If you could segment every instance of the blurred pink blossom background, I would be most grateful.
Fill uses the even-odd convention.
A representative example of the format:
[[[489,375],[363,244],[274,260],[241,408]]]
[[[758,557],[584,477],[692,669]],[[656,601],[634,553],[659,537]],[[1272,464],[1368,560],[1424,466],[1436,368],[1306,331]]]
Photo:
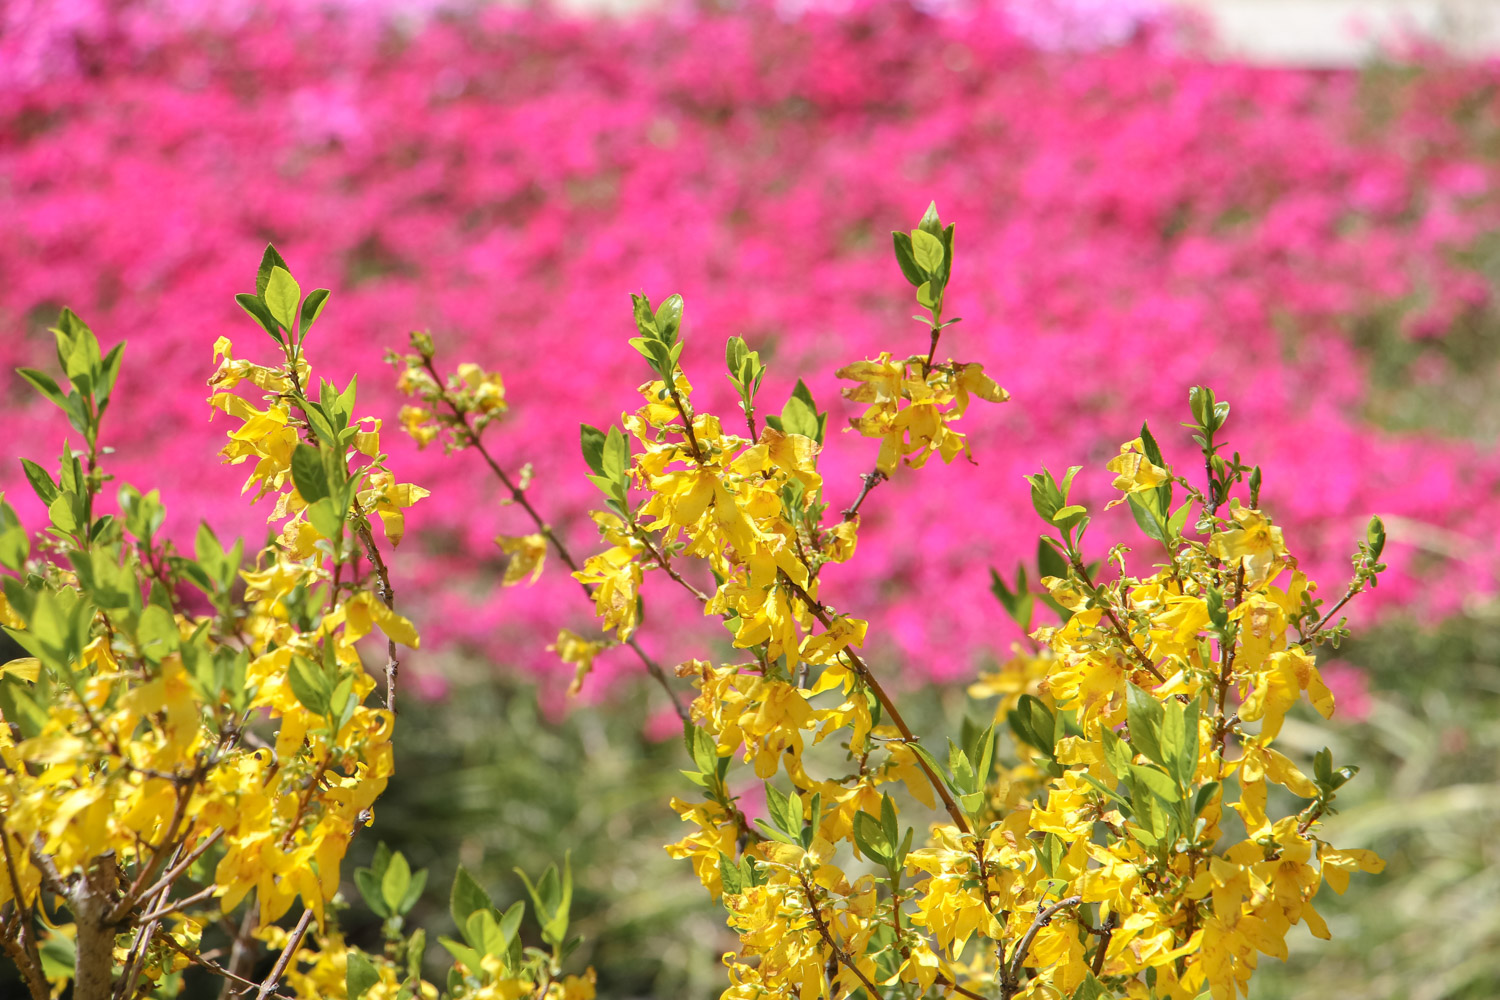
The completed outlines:
[[[216,336],[269,360],[274,348],[231,300],[251,285],[263,245],[274,240],[304,285],[334,292],[308,347],[317,375],[360,382],[361,411],[385,416],[393,467],[434,494],[415,509],[398,564],[398,599],[436,649],[468,649],[564,686],[571,672],[543,650],[559,627],[588,628],[588,609],[558,572],[529,589],[497,589],[494,535],[531,530],[472,460],[417,452],[395,430],[396,398],[381,355],[415,328],[431,328],[447,366],[471,359],[503,371],[514,411],[491,439],[509,466],[534,465],[532,496],[584,553],[594,546],[576,424],[606,424],[634,405],[647,373],[630,347],[629,292],[686,296],[687,368],[701,403],[734,412],[722,365],[723,339],[741,334],[771,362],[762,408],[773,413],[801,375],[838,429],[855,410],[839,398],[834,369],[877,352],[926,350],[886,233],[913,225],[931,198],[958,230],[946,354],[983,363],[1014,395],[1003,408],[976,406],[964,421],[977,461],[902,473],[870,497],[855,563],[829,573],[825,597],[872,622],[870,648],[921,678],[963,679],[1018,638],[988,591],[988,570],[1032,559],[1039,530],[1022,474],[1079,463],[1085,502],[1109,496],[1106,460],[1148,420],[1180,468],[1197,467],[1182,421],[1189,386],[1206,382],[1233,403],[1230,446],[1265,468],[1264,502],[1325,594],[1341,594],[1354,544],[1370,513],[1392,516],[1389,579],[1353,613],[1441,616],[1495,585],[1499,463],[1492,444],[1372,424],[1371,358],[1352,331],[1387,316],[1401,338],[1440,341],[1491,316],[1493,289],[1473,253],[1497,227],[1495,66],[1430,62],[1387,108],[1372,110],[1368,80],[1350,72],[1252,68],[1208,61],[1181,44],[1158,4],[742,3],[595,20],[504,7],[258,0],[12,0],[0,13],[0,364],[53,367],[46,325],[68,303],[108,341],[128,339],[125,372],[106,426],[120,480],[161,487],[180,538],[200,519],[258,542],[266,514],[234,500],[246,470],[215,464],[225,425],[209,423],[206,385]],[[15,379],[1,398],[0,486],[30,521],[39,515],[15,457],[49,458],[67,426]],[[719,635],[666,587],[650,587],[643,642],[669,662],[707,653]],[[822,462],[834,511],[849,504],[876,445],[832,430]],[[1095,551],[1134,530],[1124,507],[1097,518]],[[438,692],[437,668],[414,657],[413,670]],[[606,678],[633,665],[611,655],[599,667]]]

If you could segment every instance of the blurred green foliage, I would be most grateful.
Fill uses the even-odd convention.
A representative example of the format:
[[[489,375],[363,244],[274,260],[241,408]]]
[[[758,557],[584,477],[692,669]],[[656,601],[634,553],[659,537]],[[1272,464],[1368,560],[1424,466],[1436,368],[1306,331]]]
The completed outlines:
[[[1314,942],[1305,932],[1296,938],[1286,966],[1268,959],[1252,990],[1253,1000],[1287,1000],[1310,997],[1408,998],[1412,1000],[1488,1000],[1500,994],[1500,809],[1500,608],[1492,604],[1433,627],[1395,620],[1368,631],[1341,651],[1344,658],[1368,671],[1374,704],[1366,721],[1333,729],[1335,759],[1358,759],[1364,768],[1344,799],[1344,810],[1328,824],[1329,836],[1347,846],[1374,848],[1389,864],[1383,875],[1354,879],[1343,898],[1325,889],[1316,900],[1334,934],[1333,942]]]
[[[512,868],[539,872],[571,846],[577,887],[576,927],[586,937],[580,960],[598,969],[600,997],[714,998],[723,987],[718,954],[730,945],[720,910],[706,902],[687,864],[670,861],[660,845],[681,835],[666,800],[686,791],[677,771],[686,761],[679,739],[651,741],[642,734],[656,693],[639,684],[620,684],[595,704],[571,703],[550,716],[539,707],[537,689],[516,679],[468,679],[441,702],[409,705],[400,720],[397,776],[378,807],[375,828],[355,842],[351,860],[363,865],[381,839],[432,871],[431,886],[446,886],[460,861],[502,902],[524,897],[524,888]],[[1294,935],[1288,963],[1266,958],[1252,1000],[1359,997],[1423,1000],[1489,1000],[1500,993],[1500,792],[1500,607],[1491,604],[1436,626],[1390,619],[1334,654],[1368,673],[1372,703],[1368,719],[1328,727],[1290,718],[1284,735],[1290,752],[1308,754],[1330,742],[1336,759],[1355,759],[1364,764],[1328,834],[1342,844],[1376,849],[1390,863],[1385,875],[1356,878],[1343,898],[1324,888],[1317,901],[1335,935],[1332,942],[1314,942],[1303,930]],[[934,732],[957,732],[967,705],[961,687],[929,688],[913,700],[916,715]],[[437,933],[446,931],[446,899],[432,890],[413,917]],[[353,940],[369,945],[378,939],[378,919],[357,908],[345,918]]]
[[[585,939],[571,965],[596,967],[601,997],[710,997],[718,994],[724,974],[718,955],[732,944],[719,910],[707,900],[687,864],[671,861],[661,845],[680,836],[680,822],[666,803],[689,788],[677,772],[686,762],[679,735],[655,742],[644,736],[651,694],[640,684],[616,686],[598,704],[570,703],[546,714],[536,688],[516,678],[460,681],[443,701],[405,704],[398,723],[396,776],[378,804],[375,826],[353,843],[350,868],[369,863],[378,841],[404,853],[414,868],[430,868],[429,886],[447,887],[461,862],[502,906],[527,896],[514,867],[536,874],[570,853],[574,875],[573,930]],[[413,923],[428,928],[430,942],[452,931],[445,892],[431,888],[412,915]],[[378,949],[380,921],[359,904],[343,919],[352,942]],[[446,967],[446,956],[434,944],[428,954],[430,968]]]

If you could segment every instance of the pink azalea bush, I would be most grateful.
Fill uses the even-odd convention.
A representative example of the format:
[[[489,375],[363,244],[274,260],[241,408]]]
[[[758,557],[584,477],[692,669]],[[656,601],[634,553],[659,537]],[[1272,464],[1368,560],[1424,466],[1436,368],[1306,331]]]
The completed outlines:
[[[1459,541],[1466,587],[1494,585],[1500,464],[1491,445],[1372,425],[1369,360],[1350,331],[1384,321],[1402,338],[1442,339],[1489,314],[1493,290],[1467,255],[1497,223],[1494,66],[1429,66],[1392,88],[1377,110],[1358,75],[1218,65],[1175,48],[1148,10],[1085,47],[1058,43],[1055,19],[985,5],[856,3],[837,13],[762,4],[595,22],[503,7],[402,19],[409,5],[22,1],[0,28],[0,364],[43,364],[50,340],[42,331],[64,301],[129,350],[109,434],[121,478],[162,483],[181,538],[200,516],[224,533],[261,534],[265,526],[207,502],[244,474],[214,464],[224,426],[206,422],[213,339],[227,333],[244,354],[268,348],[231,299],[269,238],[338,304],[313,333],[327,377],[359,376],[363,410],[397,410],[382,351],[429,327],[449,364],[471,359],[504,372],[513,414],[490,437],[512,468],[533,464],[532,496],[585,552],[593,545],[576,424],[603,425],[637,402],[624,386],[647,375],[630,346],[629,291],[687,298],[687,371],[722,411],[733,407],[721,364],[724,338],[741,334],[772,363],[763,399],[782,400],[800,374],[838,427],[852,414],[832,371],[904,336],[925,351],[886,237],[935,197],[961,245],[943,351],[987,365],[1015,400],[965,422],[980,460],[881,485],[865,506],[862,584],[831,575],[826,595],[837,606],[887,620],[912,671],[939,680],[965,677],[1017,637],[988,592],[987,568],[1033,559],[1037,529],[1021,477],[1045,463],[1084,465],[1086,500],[1104,499],[1107,462],[1145,414],[1166,444],[1193,383],[1211,384],[1235,405],[1232,446],[1265,463],[1266,503],[1315,577],[1337,582],[1369,513],[1391,516],[1390,575],[1360,614],[1384,607],[1441,615],[1461,598],[1451,567],[1403,538],[1402,524]],[[560,626],[585,628],[589,610],[560,573],[528,589],[496,589],[494,535],[530,530],[476,465],[430,453],[397,457],[434,496],[414,510],[400,578],[425,582],[396,596],[428,634],[567,680],[543,648]],[[55,415],[20,387],[5,397],[0,459],[8,499],[37,516],[15,462],[24,441],[56,434]],[[835,504],[851,501],[875,444],[833,433],[824,464]],[[666,635],[694,613],[663,591],[641,637],[664,655],[685,655],[717,634]],[[1123,507],[1098,522],[1097,552],[1130,519]],[[910,565],[914,550],[943,556]]]

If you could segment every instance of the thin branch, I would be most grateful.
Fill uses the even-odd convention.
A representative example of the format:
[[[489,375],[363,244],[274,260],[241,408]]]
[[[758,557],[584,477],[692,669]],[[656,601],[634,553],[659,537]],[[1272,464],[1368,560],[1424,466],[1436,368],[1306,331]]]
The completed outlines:
[[[31,921],[30,907],[23,908],[23,897],[10,846],[10,835],[3,827],[3,817],[0,817],[0,843],[12,892],[12,906],[16,920],[17,932],[13,950],[9,939],[5,942],[15,964],[25,980],[34,1000],[43,1000],[50,996],[50,990],[42,970],[40,954],[35,939],[35,930]]]
[[[578,573],[580,566],[561,538],[541,516],[524,492],[490,453],[464,413],[442,388],[442,380],[430,358],[424,358],[424,366],[438,387],[443,401],[453,415],[453,426],[461,431],[466,445],[476,451],[510,495],[511,500],[524,510],[537,529],[552,546],[559,558],[572,573]],[[666,671],[650,657],[633,636],[625,642],[635,653],[652,677],[666,693],[677,715],[684,721],[689,720],[689,714],[672,685]],[[592,601],[594,587],[580,581],[584,594]]]
[[[1114,930],[1118,922],[1117,913],[1111,912],[1100,930],[1091,932],[1101,937],[1091,964],[1091,971],[1096,978],[1102,975],[1103,968]]]
[[[161,889],[168,887],[217,842],[224,833],[223,828],[216,828],[214,832],[207,837],[192,851],[175,864],[152,887],[142,894],[142,898],[153,896]]]
[[[1315,640],[1316,636],[1332,620],[1334,616],[1358,594],[1362,591],[1362,587],[1351,585],[1343,596],[1327,613],[1301,641],[1300,645],[1305,645]]]
[[[1144,651],[1136,643],[1129,631],[1121,622],[1111,604],[1106,600],[1098,600],[1099,606],[1113,628],[1118,638],[1127,646],[1142,668],[1148,671],[1160,682],[1164,682],[1165,678]],[[1072,561],[1072,568],[1078,573],[1081,580],[1097,600],[1102,592],[1093,582],[1086,566],[1080,558],[1074,557]]]
[[[190,896],[160,906],[151,912],[140,917],[139,922],[153,921],[173,912],[184,911],[193,906],[211,899],[219,890],[218,885],[211,885]]]
[[[1019,992],[1020,985],[1019,981],[1027,953],[1040,930],[1048,924],[1056,913],[1065,908],[1082,903],[1082,895],[1072,895],[1044,908],[1039,909],[1030,926],[1013,950],[1010,963],[1002,967],[1002,997],[1007,1000]]]
[[[889,476],[877,468],[868,473],[861,473],[862,487],[854,502],[847,508],[842,511],[842,519],[847,522],[858,516],[859,510],[868,495],[874,487],[887,480]]]
[[[701,466],[706,462],[706,456],[696,438],[692,423],[692,418],[675,385],[675,377],[665,380],[667,390],[683,419],[686,438],[691,447],[694,458]]]
[[[919,742],[890,697],[877,680],[866,662],[851,645],[846,645],[842,651],[848,657],[863,680],[867,683],[886,713],[897,727],[906,743],[914,744]],[[960,830],[967,835],[972,833],[969,823],[949,792],[945,783],[931,769],[920,755],[914,756],[943,802],[948,813]],[[780,579],[812,612],[826,630],[832,627],[833,621],[825,606],[783,572],[779,571]]]
[[[300,944],[313,918],[313,911],[308,907],[289,937],[286,946],[268,975],[261,983],[256,996],[256,1000],[264,1000],[278,989],[280,978],[285,972]]]
[[[228,980],[242,984],[246,987],[245,993],[260,986],[253,981],[246,979],[225,967],[206,958],[184,947],[169,935],[162,939],[164,943],[196,965],[212,973]]]
[[[816,927],[836,960],[851,970],[863,985],[871,1000],[883,1000],[883,996],[874,983],[858,967],[851,956],[837,944],[821,914],[813,891],[805,875],[799,871],[797,875],[811,910]]]
[[[388,569],[375,542],[370,522],[356,499],[353,505],[358,519],[356,529],[368,559],[375,571],[378,597],[387,608],[394,611],[395,596],[390,581]],[[395,639],[387,638],[386,690],[386,708],[394,714],[397,710],[396,701],[399,667]]]
[[[672,566],[664,554],[651,541],[642,528],[635,537],[643,543],[660,568],[664,570],[668,576],[688,591],[691,596],[700,604],[707,604],[710,598],[680,575]]]

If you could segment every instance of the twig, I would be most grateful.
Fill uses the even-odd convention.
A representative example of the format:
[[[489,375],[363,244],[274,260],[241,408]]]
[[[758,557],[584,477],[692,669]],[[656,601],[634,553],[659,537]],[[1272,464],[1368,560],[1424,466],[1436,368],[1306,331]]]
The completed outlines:
[[[464,413],[442,388],[442,380],[430,358],[424,358],[424,366],[438,387],[443,401],[451,411],[456,429],[461,429],[465,443],[479,454],[491,471],[509,493],[512,500],[525,511],[537,529],[552,546],[561,560],[571,572],[578,573],[580,566],[562,540],[531,503],[527,497],[488,450]],[[652,677],[666,693],[676,713],[685,723],[689,718],[689,713],[680,700],[665,671],[645,651],[633,636],[625,642],[635,653]],[[584,594],[592,600],[594,587],[580,581]]]
[[[1165,678],[1143,650],[1136,644],[1133,637],[1120,621],[1108,600],[1098,600],[1102,612],[1111,624],[1118,638],[1126,645],[1142,667],[1150,673],[1160,682],[1164,682]],[[1072,561],[1072,567],[1079,575],[1081,580],[1097,600],[1102,592],[1093,582],[1086,566],[1080,558],[1074,557]]]
[[[163,938],[163,942],[193,963],[225,979],[242,984],[247,988],[246,990],[258,988],[259,984],[238,975],[224,966],[203,957],[185,948],[169,935]]]
[[[669,378],[665,380],[666,387],[684,422],[685,436],[692,449],[694,459],[698,462],[700,466],[704,464],[706,457],[696,438],[693,428],[691,416],[679,393],[675,384],[675,378]]]
[[[12,892],[12,905],[17,925],[17,930],[12,959],[26,981],[28,989],[35,1000],[42,1000],[50,996],[50,990],[42,970],[40,954],[35,939],[35,932],[28,907],[23,909],[23,897],[10,846],[10,835],[3,827],[3,816],[0,816],[0,844]],[[11,951],[11,941],[6,937],[7,951]]]
[[[867,683],[886,713],[897,727],[906,743],[915,744],[918,740],[867,664],[852,645],[846,645],[842,651],[848,657],[863,680]],[[972,831],[965,816],[951,796],[945,784],[931,769],[920,755],[914,755],[943,802],[948,813],[962,832],[970,835]],[[832,627],[833,622],[824,605],[809,595],[805,589],[794,581],[783,571],[778,571],[782,582],[808,607],[826,630]]]
[[[874,487],[887,480],[889,476],[877,468],[868,473],[861,473],[862,487],[854,502],[847,508],[842,511],[842,519],[847,522],[857,517],[861,506],[868,495]]]
[[[222,828],[216,828],[214,832],[207,837],[191,852],[175,864],[152,887],[141,894],[142,898],[149,897],[155,894],[161,889],[167,887],[185,872],[189,867],[218,841],[224,832]]]
[[[1343,596],[1327,613],[1302,640],[1300,644],[1305,645],[1313,641],[1318,634],[1349,601],[1362,591],[1362,587],[1351,585]]]
[[[1097,931],[1091,931],[1099,936],[1100,940],[1091,964],[1091,970],[1095,977],[1101,976],[1114,929],[1118,922],[1116,913],[1111,912],[1106,919],[1102,928]]]
[[[369,520],[356,499],[354,505],[357,518],[357,533],[361,541],[367,557],[376,573],[378,597],[387,608],[394,611],[394,592],[391,586],[388,569],[375,543]],[[386,708],[395,714],[397,710],[396,701],[399,666],[395,640],[387,637],[386,689]]]
[[[1020,989],[1019,979],[1024,966],[1025,958],[1036,936],[1042,928],[1046,926],[1057,912],[1067,907],[1076,905],[1082,902],[1082,895],[1073,895],[1062,899],[1038,911],[1030,926],[1013,950],[1010,964],[1002,966],[1002,997],[1007,1000],[1015,995]]]
[[[138,918],[139,922],[143,922],[154,920],[171,913],[185,910],[192,906],[210,899],[219,891],[218,885],[211,885],[206,888],[185,898],[173,901],[154,910]]]
[[[657,563],[667,574],[671,578],[689,592],[698,603],[707,604],[710,598],[680,575],[671,565],[666,557],[650,540],[642,528],[635,536],[641,541]]]
[[[285,947],[266,979],[261,982],[255,1000],[266,1000],[278,987],[279,981],[299,947],[313,916],[313,910],[307,908],[291,934]]]
[[[818,907],[814,893],[804,873],[799,871],[797,875],[811,910],[815,925],[837,961],[852,971],[862,984],[871,1000],[883,1000],[882,994],[871,980],[861,971],[848,953],[837,944],[824,920]]]

